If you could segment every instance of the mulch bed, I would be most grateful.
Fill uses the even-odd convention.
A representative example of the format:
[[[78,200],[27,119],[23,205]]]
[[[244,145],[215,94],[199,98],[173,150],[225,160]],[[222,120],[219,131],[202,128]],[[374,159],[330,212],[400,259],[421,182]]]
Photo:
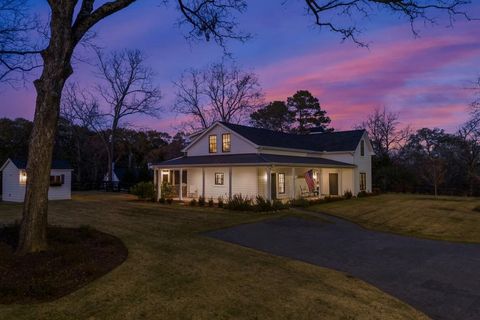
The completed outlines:
[[[128,255],[128,251],[122,241],[114,236],[103,233],[88,227],[73,228],[49,227],[48,232],[48,241],[49,247],[48,251],[21,256],[15,255],[18,237],[18,226],[0,227],[0,304],[23,304],[50,301],[66,295],[84,286],[90,282],[106,274],[125,261]]]

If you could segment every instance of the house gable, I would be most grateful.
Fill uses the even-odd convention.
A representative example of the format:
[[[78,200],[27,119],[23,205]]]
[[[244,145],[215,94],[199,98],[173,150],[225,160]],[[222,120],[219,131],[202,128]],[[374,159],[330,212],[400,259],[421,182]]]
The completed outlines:
[[[220,155],[253,153],[257,152],[258,147],[253,143],[229,128],[220,123],[215,123],[215,124],[198,136],[183,150],[189,156],[216,155]],[[230,134],[231,148],[229,152],[223,152],[222,147],[222,135],[228,133]],[[217,153],[209,153],[209,136],[216,136],[216,145]]]

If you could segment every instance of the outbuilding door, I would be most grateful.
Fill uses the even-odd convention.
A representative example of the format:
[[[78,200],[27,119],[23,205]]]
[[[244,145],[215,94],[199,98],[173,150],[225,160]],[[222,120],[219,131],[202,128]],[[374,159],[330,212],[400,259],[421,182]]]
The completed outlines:
[[[338,195],[338,173],[329,173],[329,194],[332,195]]]

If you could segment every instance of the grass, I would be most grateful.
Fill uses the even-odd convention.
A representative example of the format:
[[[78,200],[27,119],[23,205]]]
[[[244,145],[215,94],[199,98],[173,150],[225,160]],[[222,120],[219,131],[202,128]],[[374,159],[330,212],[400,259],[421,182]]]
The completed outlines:
[[[318,205],[309,209],[330,214],[344,218],[359,224],[366,228],[411,236],[441,240],[476,243],[480,243],[480,198],[452,197],[441,197],[437,199],[429,196],[397,194],[387,194],[379,196],[355,199]]]
[[[427,319],[420,312],[364,282],[342,273],[301,262],[275,256],[202,236],[200,232],[287,214],[234,213],[214,208],[181,207],[134,201],[128,195],[83,193],[75,196],[73,201],[50,202],[50,223],[71,227],[86,225],[118,237],[125,243],[129,251],[128,259],[110,273],[71,294],[49,303],[26,305],[0,305],[1,319],[320,319]],[[9,223],[20,217],[21,205],[0,203],[0,223]]]

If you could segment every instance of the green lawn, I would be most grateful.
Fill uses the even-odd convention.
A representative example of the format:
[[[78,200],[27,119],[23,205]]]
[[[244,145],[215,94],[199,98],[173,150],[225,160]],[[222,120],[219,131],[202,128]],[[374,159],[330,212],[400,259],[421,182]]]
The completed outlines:
[[[436,199],[430,196],[397,194],[386,194],[373,197],[354,199],[323,204],[309,208],[315,211],[323,212],[341,217],[357,223],[369,229],[385,231],[418,237],[454,241],[480,243],[480,211],[473,209],[480,206],[480,198],[452,197],[440,197]]]
[[[75,196],[73,201],[54,202],[50,204],[50,223],[68,226],[89,225],[122,238],[129,250],[129,256],[126,262],[112,272],[76,292],[52,302],[33,305],[0,305],[0,319],[426,319],[424,315],[398,300],[359,280],[335,271],[284,258],[274,256],[202,236],[199,232],[267,218],[272,216],[250,213],[234,213],[221,210],[170,206],[135,201],[128,195],[83,193]],[[0,223],[12,222],[20,217],[21,205],[0,203]]]

